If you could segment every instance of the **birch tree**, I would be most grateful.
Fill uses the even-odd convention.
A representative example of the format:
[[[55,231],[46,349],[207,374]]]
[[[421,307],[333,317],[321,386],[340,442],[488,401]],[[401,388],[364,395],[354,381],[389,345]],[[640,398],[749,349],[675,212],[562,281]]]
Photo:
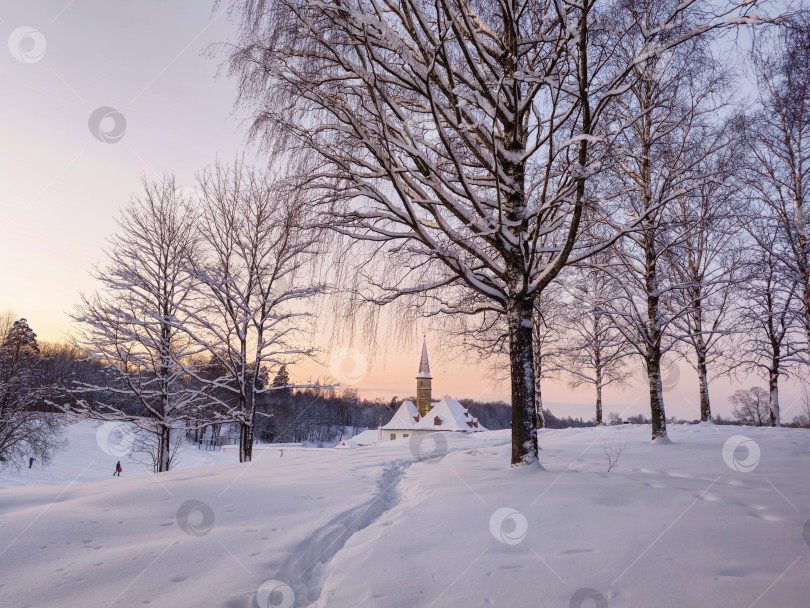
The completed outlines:
[[[499,0],[374,1],[370,0],[233,0],[243,26],[229,65],[242,84],[239,100],[254,112],[253,130],[270,146],[295,146],[309,158],[305,183],[317,193],[333,229],[370,244],[376,260],[389,259],[375,300],[383,304],[407,295],[444,291],[448,314],[464,312],[465,292],[472,291],[507,318],[511,374],[513,465],[534,462],[537,456],[537,423],[532,345],[534,302],[570,259],[586,255],[595,245],[581,238],[584,210],[594,202],[586,187],[588,178],[600,169],[607,143],[623,126],[608,119],[607,111],[626,85],[638,56],[614,63],[616,43],[640,29],[652,44],[643,51],[644,59],[724,24],[743,22],[752,2],[726,4],[716,12],[705,6],[693,28],[670,36],[671,25],[696,2],[670,2],[650,20],[623,9],[627,3]]]
[[[802,362],[801,355],[802,347],[796,335],[801,315],[796,311],[795,304],[800,286],[791,280],[790,270],[784,265],[776,252],[780,249],[778,232],[774,222],[761,218],[752,221],[751,232],[755,234],[756,246],[747,263],[746,286],[748,295],[740,321],[741,325],[735,349],[738,373],[755,373],[767,379],[770,408],[770,426],[781,426],[779,394],[779,379],[790,375],[793,367]]]
[[[457,350],[463,356],[472,357],[477,364],[485,368],[487,376],[497,385],[509,379],[509,369],[501,363],[509,358],[509,332],[507,320],[503,314],[496,310],[487,310],[479,297],[476,306],[467,301],[467,308],[478,312],[472,315],[457,315],[449,319],[451,341],[458,341]],[[545,428],[542,394],[542,385],[554,378],[559,369],[557,359],[563,347],[564,304],[554,284],[535,299],[532,323],[532,342],[534,382],[534,397],[538,428]]]
[[[118,232],[110,238],[107,264],[93,273],[100,286],[98,293],[84,296],[71,317],[78,324],[73,342],[86,358],[103,364],[104,375],[100,378],[79,381],[73,389],[78,398],[74,409],[100,420],[130,422],[156,437],[154,458],[155,472],[169,471],[172,458],[172,430],[190,418],[202,395],[188,385],[181,361],[197,352],[197,347],[179,327],[188,322],[194,309],[196,280],[187,269],[187,260],[193,257],[197,239],[194,208],[177,187],[174,176],[166,175],[157,181],[142,179],[142,193],[133,196],[118,218]]]
[[[545,419],[542,396],[542,388],[545,382],[555,377],[559,371],[559,359],[563,350],[563,343],[565,339],[565,318],[564,304],[559,296],[559,290],[552,285],[535,299],[535,313],[532,321],[533,355],[535,386],[535,408],[538,419],[538,428],[545,428]]]
[[[734,419],[746,425],[757,426],[765,426],[768,424],[770,415],[768,391],[756,386],[745,390],[736,390],[731,396],[728,401],[733,405],[732,414]]]
[[[749,119],[748,140],[751,161],[748,167],[747,184],[754,196],[776,220],[774,226],[784,237],[776,253],[798,287],[796,295],[805,335],[805,344],[810,362],[810,216],[810,113],[810,11],[805,9],[796,12],[785,18],[771,36],[766,36],[754,54],[754,66],[759,87],[759,110]]]
[[[595,419],[597,427],[603,424],[602,391],[608,385],[626,383],[631,374],[627,359],[633,354],[632,347],[616,326],[607,308],[613,300],[620,295],[610,276],[597,267],[575,269],[565,280],[564,284],[570,298],[564,307],[562,322],[566,328],[564,344],[558,357],[559,369],[570,377],[569,385],[573,388],[585,385],[593,386],[595,397]],[[602,262],[607,264],[606,255],[602,254]]]
[[[662,357],[676,347],[680,335],[677,323],[688,311],[679,294],[685,287],[667,260],[681,254],[695,223],[679,218],[676,208],[678,202],[712,177],[705,171],[704,160],[726,143],[712,128],[711,120],[717,108],[725,77],[708,50],[704,40],[694,39],[663,54],[652,56],[636,66],[637,77],[615,108],[617,119],[632,125],[615,142],[611,169],[624,190],[618,199],[622,205],[607,222],[614,222],[615,215],[623,213],[640,218],[639,227],[616,247],[622,270],[608,269],[621,292],[610,312],[616,325],[641,359],[648,386],[653,442],[668,443],[662,379]],[[646,25],[616,49],[623,58],[637,56],[655,44],[648,35],[665,6],[656,4],[644,17]],[[686,14],[671,24],[670,35],[679,36],[681,30],[690,28],[690,15]]]
[[[307,207],[269,174],[260,172],[237,162],[234,166],[218,163],[199,173],[201,256],[190,259],[190,273],[198,283],[203,304],[199,311],[189,311],[190,321],[179,326],[210,355],[212,375],[189,369],[189,373],[212,390],[210,394],[219,406],[219,421],[236,421],[240,431],[239,448],[240,462],[251,461],[257,406],[257,395],[276,389],[267,380],[268,375],[314,351],[311,347],[301,345],[306,321],[312,314],[305,301],[323,291],[321,285],[306,285],[303,269],[317,252],[319,233],[308,226]]]
[[[724,359],[726,343],[733,330],[735,304],[741,295],[741,246],[738,199],[742,190],[735,185],[739,172],[738,144],[732,134],[719,137],[725,144],[717,150],[716,137],[708,137],[708,145],[716,150],[708,154],[698,172],[711,177],[702,181],[687,195],[679,197],[673,209],[678,224],[691,226],[689,230],[684,232],[680,245],[669,253],[667,260],[682,288],[674,293],[680,309],[685,310],[685,314],[676,319],[674,324],[687,347],[687,357],[697,373],[699,385],[700,418],[702,422],[712,422],[709,388],[710,367]],[[731,132],[730,125],[720,125],[719,130]]]

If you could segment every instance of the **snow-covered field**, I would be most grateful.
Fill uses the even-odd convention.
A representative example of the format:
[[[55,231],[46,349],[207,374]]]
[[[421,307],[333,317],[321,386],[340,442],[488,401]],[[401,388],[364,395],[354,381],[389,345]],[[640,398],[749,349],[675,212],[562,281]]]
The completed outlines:
[[[70,429],[70,446],[50,468],[0,472],[0,604],[3,608],[256,606],[391,607],[497,606],[514,607],[807,607],[810,603],[810,431],[701,426],[671,427],[672,446],[650,446],[649,427],[635,426],[543,431],[541,456],[544,469],[509,469],[509,431],[447,437],[434,459],[415,458],[421,451],[404,440],[353,450],[292,450],[245,465],[234,463],[235,455],[184,449],[179,470],[157,476],[134,473],[138,466],[124,461],[124,476],[111,478],[114,461],[97,446],[94,426],[84,422]],[[611,472],[604,451],[627,444]],[[423,454],[435,451],[431,438],[421,445]]]

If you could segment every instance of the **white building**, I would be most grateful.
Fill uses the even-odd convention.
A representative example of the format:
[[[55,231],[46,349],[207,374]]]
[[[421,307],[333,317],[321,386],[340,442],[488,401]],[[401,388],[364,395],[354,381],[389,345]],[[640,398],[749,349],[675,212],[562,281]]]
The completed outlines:
[[[477,418],[473,417],[465,407],[455,399],[445,397],[437,402],[431,402],[431,406],[425,417],[420,416],[415,405],[410,401],[404,401],[392,419],[386,424],[379,428],[378,440],[393,440],[440,431],[447,431],[468,433],[486,431]]]
[[[466,408],[455,399],[444,398],[436,402],[432,401],[431,394],[432,377],[430,373],[426,343],[424,342],[417,378],[417,404],[405,399],[389,422],[378,429],[378,441],[393,440],[440,431],[462,432],[467,433],[479,432],[487,430],[479,423],[478,419],[472,416]]]

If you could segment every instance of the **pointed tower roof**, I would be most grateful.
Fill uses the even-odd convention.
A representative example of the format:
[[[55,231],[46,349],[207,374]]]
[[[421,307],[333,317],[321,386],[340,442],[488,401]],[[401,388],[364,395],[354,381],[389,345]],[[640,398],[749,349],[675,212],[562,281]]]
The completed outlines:
[[[433,379],[430,373],[428,357],[426,344],[426,340],[423,340],[423,346],[417,378]]]

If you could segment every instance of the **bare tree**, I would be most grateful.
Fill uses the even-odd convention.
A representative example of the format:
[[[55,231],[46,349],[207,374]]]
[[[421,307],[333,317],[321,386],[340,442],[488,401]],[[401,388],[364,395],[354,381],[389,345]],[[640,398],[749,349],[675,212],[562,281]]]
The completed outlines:
[[[192,257],[197,237],[194,210],[178,189],[173,176],[165,175],[158,181],[142,180],[142,193],[133,196],[118,220],[118,232],[111,238],[107,265],[95,271],[95,278],[101,285],[98,293],[84,297],[71,318],[78,324],[74,345],[88,358],[103,364],[106,377],[79,381],[74,389],[79,398],[74,408],[99,420],[131,422],[141,429],[155,435],[154,450],[155,472],[169,471],[172,458],[172,428],[188,419],[201,398],[199,392],[188,386],[184,370],[179,362],[197,352],[198,348],[179,327],[188,321],[194,306],[196,281],[187,269],[187,260]]]
[[[688,235],[695,227],[692,221],[682,221],[677,212],[678,201],[711,178],[705,169],[705,159],[726,142],[712,130],[711,120],[719,102],[718,96],[725,86],[725,76],[710,53],[704,40],[692,39],[666,53],[651,56],[635,67],[637,77],[615,108],[617,120],[632,125],[614,142],[612,172],[624,190],[618,200],[623,206],[605,219],[611,223],[621,213],[641,218],[639,227],[615,248],[622,267],[607,269],[622,292],[608,310],[618,329],[629,342],[642,362],[648,385],[653,441],[668,443],[662,381],[662,357],[677,347],[679,334],[676,322],[688,312],[679,293],[685,287],[666,259],[680,255]],[[655,44],[649,34],[667,10],[667,3],[641,2],[634,9],[646,9],[642,16],[646,26],[617,46],[617,53],[625,62]],[[672,23],[667,35],[678,37],[693,26],[688,11]]]
[[[614,411],[610,411],[608,415],[608,426],[614,426],[622,424],[622,419],[619,413]]]
[[[559,295],[560,290],[550,285],[543,293],[539,294],[535,302],[535,313],[532,320],[533,354],[535,386],[535,407],[538,419],[538,428],[545,428],[542,394],[542,387],[545,381],[552,379],[558,374],[560,366],[559,360],[563,347],[565,315],[565,306]]]
[[[732,331],[734,304],[741,288],[741,242],[737,199],[741,189],[735,186],[738,175],[738,146],[730,125],[722,124],[717,128],[728,133],[720,139],[725,144],[719,149],[714,145],[718,138],[709,138],[709,146],[714,150],[703,159],[699,173],[712,177],[700,182],[690,193],[678,198],[674,213],[679,224],[691,226],[689,230],[684,232],[679,247],[668,252],[667,261],[682,288],[674,293],[685,314],[676,319],[674,324],[694,357],[686,356],[698,374],[701,422],[712,421],[709,390],[709,367],[724,356],[723,346]],[[706,142],[697,142],[698,147]]]
[[[793,281],[789,271],[782,263],[778,255],[780,234],[768,218],[750,219],[748,230],[754,237],[757,244],[747,262],[745,306],[740,317],[740,328],[734,350],[736,359],[735,373],[755,372],[767,378],[770,398],[770,426],[780,426],[779,379],[788,375],[795,365],[802,362],[801,355],[802,347],[796,342],[796,335],[798,316],[794,306],[798,285]]]
[[[733,406],[732,417],[743,424],[755,426],[765,426],[769,424],[770,416],[769,396],[768,392],[760,387],[752,387],[746,390],[741,389],[734,392],[729,400]]]
[[[558,367],[570,377],[569,385],[574,388],[584,385],[592,385],[595,392],[595,419],[597,427],[603,424],[602,400],[603,388],[612,384],[625,384],[631,375],[627,360],[634,352],[630,344],[618,329],[606,308],[619,293],[610,276],[596,267],[574,269],[563,281],[571,299],[565,303],[561,321],[564,327],[565,337],[558,358]],[[606,254],[602,254],[593,261],[601,261],[606,264]]]
[[[487,310],[473,315],[457,315],[448,318],[451,336],[459,341],[455,348],[458,352],[484,366],[490,379],[499,384],[509,378],[510,370],[500,362],[509,360],[509,332],[506,317],[497,311]],[[551,380],[559,370],[557,359],[561,349],[564,305],[554,284],[535,299],[532,324],[533,361],[535,390],[534,397],[538,428],[545,427],[542,396],[542,387],[545,381]],[[481,298],[477,298],[479,306],[483,306]],[[472,310],[477,307],[469,305]]]
[[[43,393],[38,371],[39,351],[35,333],[29,327],[26,319],[13,320],[11,313],[0,316],[0,403],[0,455],[14,466],[19,467],[24,457],[35,458],[47,463],[56,451],[63,447],[63,421],[56,415],[45,412],[39,407]]]
[[[232,166],[218,163],[198,175],[201,210],[201,252],[198,258],[190,260],[190,272],[197,282],[203,306],[198,310],[187,310],[189,321],[178,326],[210,355],[212,375],[189,368],[188,373],[214,391],[208,393],[220,406],[219,421],[237,421],[240,431],[240,462],[251,461],[258,394],[277,389],[267,381],[267,375],[313,352],[313,348],[301,344],[306,321],[312,314],[305,301],[321,292],[321,285],[304,285],[303,269],[317,252],[319,233],[308,226],[307,206],[271,176],[237,163]]]
[[[747,184],[753,194],[775,220],[774,226],[784,237],[776,253],[798,287],[796,295],[801,312],[809,364],[810,356],[810,156],[810,72],[810,11],[805,9],[796,12],[785,18],[771,36],[766,36],[755,50],[754,61],[759,88],[759,109],[749,120],[748,139],[751,161],[748,166]]]
[[[319,193],[333,229],[373,245],[372,253],[390,259],[374,300],[382,304],[414,293],[436,295],[447,313],[474,313],[463,306],[470,290],[508,320],[512,399],[512,464],[527,463],[537,460],[537,423],[532,342],[533,303],[572,257],[588,255],[594,244],[580,238],[585,209],[594,202],[586,187],[589,176],[598,171],[608,142],[624,125],[610,120],[606,111],[623,91],[634,65],[690,38],[729,23],[740,23],[754,2],[731,3],[718,13],[703,9],[695,26],[670,36],[672,26],[695,2],[670,2],[650,20],[619,7],[625,4],[587,0],[581,3],[447,0],[374,3],[369,0],[232,0],[242,20],[241,36],[229,64],[241,83],[240,100],[255,109],[254,132],[265,136],[267,143],[289,147],[290,137],[309,158],[305,183]],[[642,29],[651,45],[620,63],[614,62],[616,42]]]
[[[810,428],[810,384],[806,383],[802,383],[802,393],[799,404],[800,413],[794,417],[793,424],[800,427]]]

